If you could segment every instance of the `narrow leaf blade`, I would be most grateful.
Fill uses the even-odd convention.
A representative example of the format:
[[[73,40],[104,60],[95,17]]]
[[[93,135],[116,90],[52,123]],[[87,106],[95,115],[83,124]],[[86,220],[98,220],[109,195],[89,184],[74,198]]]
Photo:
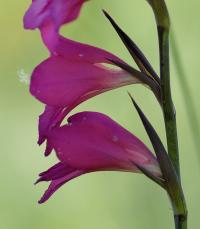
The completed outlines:
[[[135,77],[143,83],[147,85],[152,90],[160,104],[161,104],[161,89],[159,85],[145,74],[141,72],[140,72],[129,65],[128,64],[113,60],[109,59],[108,59],[110,62],[131,74],[131,75]]]
[[[163,174],[165,180],[174,180],[174,176],[176,180],[177,175],[173,166],[169,158],[164,146],[163,146],[162,142],[159,137],[155,130],[140,108],[139,107],[131,95],[129,94],[130,97],[135,108],[136,109],[148,135],[154,149]]]
[[[152,78],[159,83],[160,83],[160,80],[158,76],[149,62],[145,56],[139,48],[129,36],[122,30],[108,13],[104,10],[103,11],[104,15],[105,15],[112,25],[124,44],[135,61],[138,66],[140,70]]]

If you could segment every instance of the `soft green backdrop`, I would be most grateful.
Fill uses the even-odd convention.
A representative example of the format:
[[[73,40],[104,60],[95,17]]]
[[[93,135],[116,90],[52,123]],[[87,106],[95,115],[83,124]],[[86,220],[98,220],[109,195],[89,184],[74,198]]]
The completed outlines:
[[[0,176],[1,183],[0,194],[0,229],[62,229],[66,228],[81,229],[134,229],[154,229],[158,228],[166,229],[173,228],[172,211],[165,193],[150,181],[141,175],[122,173],[97,173],[86,175],[74,180],[63,187],[45,205],[38,205],[37,202],[46,187],[46,183],[36,186],[33,185],[39,172],[45,170],[56,161],[56,157],[44,158],[43,153],[43,147],[38,147],[36,143],[37,137],[37,118],[44,106],[30,96],[28,90],[28,85],[19,82],[18,71],[23,70],[29,75],[33,68],[49,54],[41,42],[38,31],[24,31],[22,24],[22,17],[30,2],[26,0],[16,1],[10,1],[0,0],[0,26],[1,32],[0,53],[0,99],[1,103],[0,120],[1,125],[0,132],[1,147]],[[145,0],[93,0],[86,4],[78,21],[67,26],[63,30],[63,34],[73,39],[102,47],[113,52],[132,64],[132,61],[119,39],[101,12],[102,8],[106,9],[128,33],[144,51],[154,67],[158,70],[158,52],[156,32],[153,15]],[[127,95],[127,90],[133,93],[135,97],[161,135],[164,140],[162,119],[160,109],[152,95],[148,90],[140,86],[133,86],[109,92],[99,96],[81,105],[76,111],[89,110],[101,111],[109,115],[128,129],[132,131],[149,145],[149,141],[136,113],[131,104]],[[199,75],[200,31],[199,14],[200,2],[196,0],[183,0],[179,1],[167,0],[180,49],[182,58],[198,114],[200,114],[199,103]],[[177,109],[178,127],[180,139],[181,165],[183,180],[183,184],[189,208],[189,228],[199,228],[199,223],[200,163],[197,156],[200,152],[195,152],[191,135],[190,124],[187,119],[174,64],[172,62],[172,73],[173,95]]]

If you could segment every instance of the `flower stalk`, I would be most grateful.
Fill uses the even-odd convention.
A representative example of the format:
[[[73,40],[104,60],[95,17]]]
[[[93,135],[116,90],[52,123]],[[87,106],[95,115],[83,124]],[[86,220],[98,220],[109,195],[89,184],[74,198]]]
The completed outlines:
[[[166,30],[161,27],[158,27],[159,42],[160,56],[160,65],[162,96],[162,101],[164,117],[165,120],[166,132],[168,149],[169,155],[178,175],[180,176],[179,154],[178,143],[177,131],[176,122],[176,113],[174,105],[172,99],[171,95],[170,78],[169,54],[169,31]]]
[[[181,186],[180,168],[179,157],[178,141],[176,121],[176,113],[171,94],[170,77],[170,69],[169,46],[170,19],[167,7],[164,0],[148,0],[148,1],[152,8],[156,19],[158,35],[159,42],[160,64],[161,91],[162,99],[163,112],[165,124],[168,151],[169,157],[172,163],[177,175],[180,185],[178,186],[169,183],[168,195],[169,194],[172,204],[174,213],[175,225],[176,229],[187,229],[187,210],[184,195]]]

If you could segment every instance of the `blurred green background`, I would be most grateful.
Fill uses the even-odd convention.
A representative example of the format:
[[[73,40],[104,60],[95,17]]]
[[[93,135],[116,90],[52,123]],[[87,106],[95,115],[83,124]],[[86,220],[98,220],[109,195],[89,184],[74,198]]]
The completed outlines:
[[[37,201],[47,186],[43,184],[37,186],[33,185],[38,173],[45,170],[56,162],[55,156],[44,158],[43,153],[44,147],[37,147],[37,119],[44,106],[30,96],[27,85],[20,82],[19,77],[19,71],[29,74],[38,63],[48,56],[48,52],[40,40],[39,32],[25,31],[22,24],[22,18],[24,13],[31,1],[24,0],[18,1],[6,1],[0,0],[0,18],[1,38],[0,49],[1,53],[0,66],[0,75],[1,79],[0,90],[1,111],[0,116],[1,129],[0,133],[1,145],[0,176],[1,183],[0,196],[0,229],[7,229],[62,229],[67,228],[80,229],[122,229],[144,228],[152,229],[159,228],[166,229],[173,228],[172,210],[166,195],[162,190],[142,175],[110,172],[89,174],[74,180],[63,186],[45,205],[38,205]],[[158,52],[156,32],[154,20],[151,10],[145,0],[93,0],[86,4],[82,11],[81,16],[77,21],[67,26],[63,30],[64,35],[76,40],[102,47],[116,54],[128,62],[132,64],[131,58],[110,25],[101,12],[102,8],[106,9],[143,50],[157,71],[158,69]],[[141,86],[131,86],[109,92],[94,98],[81,105],[72,112],[87,110],[100,111],[109,115],[135,134],[151,147],[149,141],[136,113],[131,104],[127,95],[127,89],[133,94],[164,140],[163,122],[160,109],[151,92]],[[200,2],[196,0],[185,0],[179,1],[167,0],[181,55],[198,114],[200,114],[199,103],[199,75],[200,31],[199,14]],[[189,123],[187,118],[178,80],[176,74],[174,63],[172,62],[172,75],[173,95],[177,110],[178,126],[180,141],[181,166],[183,179],[183,184],[188,204],[189,214],[189,228],[198,228],[199,224],[200,162],[200,152],[195,152]]]

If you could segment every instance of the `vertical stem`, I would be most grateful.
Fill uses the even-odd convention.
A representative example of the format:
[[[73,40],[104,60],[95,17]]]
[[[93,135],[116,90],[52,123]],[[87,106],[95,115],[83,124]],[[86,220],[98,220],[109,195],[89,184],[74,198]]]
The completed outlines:
[[[176,122],[176,115],[175,108],[173,104],[171,93],[170,76],[170,69],[169,46],[169,38],[170,24],[170,20],[167,7],[164,0],[147,0],[153,9],[156,20],[158,33],[159,42],[160,64],[161,89],[162,93],[162,102],[166,133],[167,140],[167,144],[169,157],[173,165],[177,175],[178,179],[178,183],[173,184],[169,184],[167,191],[170,197],[173,208],[175,223],[175,229],[187,229],[187,209],[185,200],[181,185],[180,172],[179,157],[178,140]]]
[[[168,150],[169,156],[173,164],[178,176],[180,181],[180,172],[179,157],[178,140],[176,122],[176,114],[171,95],[170,75],[170,71],[169,48],[169,29],[164,28],[160,26],[158,26],[159,45],[160,55],[160,71],[161,79],[162,97],[162,101],[164,116],[166,133]],[[178,212],[174,211],[175,227],[177,229],[187,229],[187,211],[183,212]],[[185,205],[184,195],[183,197],[183,204]],[[174,204],[173,201],[175,200],[172,200],[172,204]],[[186,210],[186,205],[185,208]]]
[[[174,215],[175,225],[175,229],[187,229],[187,218],[177,215]]]
[[[167,143],[169,156],[179,177],[180,177],[179,155],[178,144],[177,130],[176,123],[176,114],[171,95],[170,76],[169,50],[169,30],[159,26],[158,27],[159,44],[160,54],[160,72],[161,78],[162,98],[162,102],[164,114],[165,124],[166,129]]]
[[[180,171],[179,156],[178,141],[176,121],[176,113],[175,108],[173,104],[171,93],[170,76],[170,71],[169,48],[169,30],[158,26],[159,45],[160,55],[160,71],[161,79],[162,97],[162,101],[164,116],[166,133],[168,150],[169,156],[173,164],[178,176],[180,181]],[[175,228],[178,229],[187,229],[187,212],[181,212],[180,214],[175,211],[174,210]],[[184,195],[183,198],[184,200]],[[184,203],[185,205],[185,200]]]

